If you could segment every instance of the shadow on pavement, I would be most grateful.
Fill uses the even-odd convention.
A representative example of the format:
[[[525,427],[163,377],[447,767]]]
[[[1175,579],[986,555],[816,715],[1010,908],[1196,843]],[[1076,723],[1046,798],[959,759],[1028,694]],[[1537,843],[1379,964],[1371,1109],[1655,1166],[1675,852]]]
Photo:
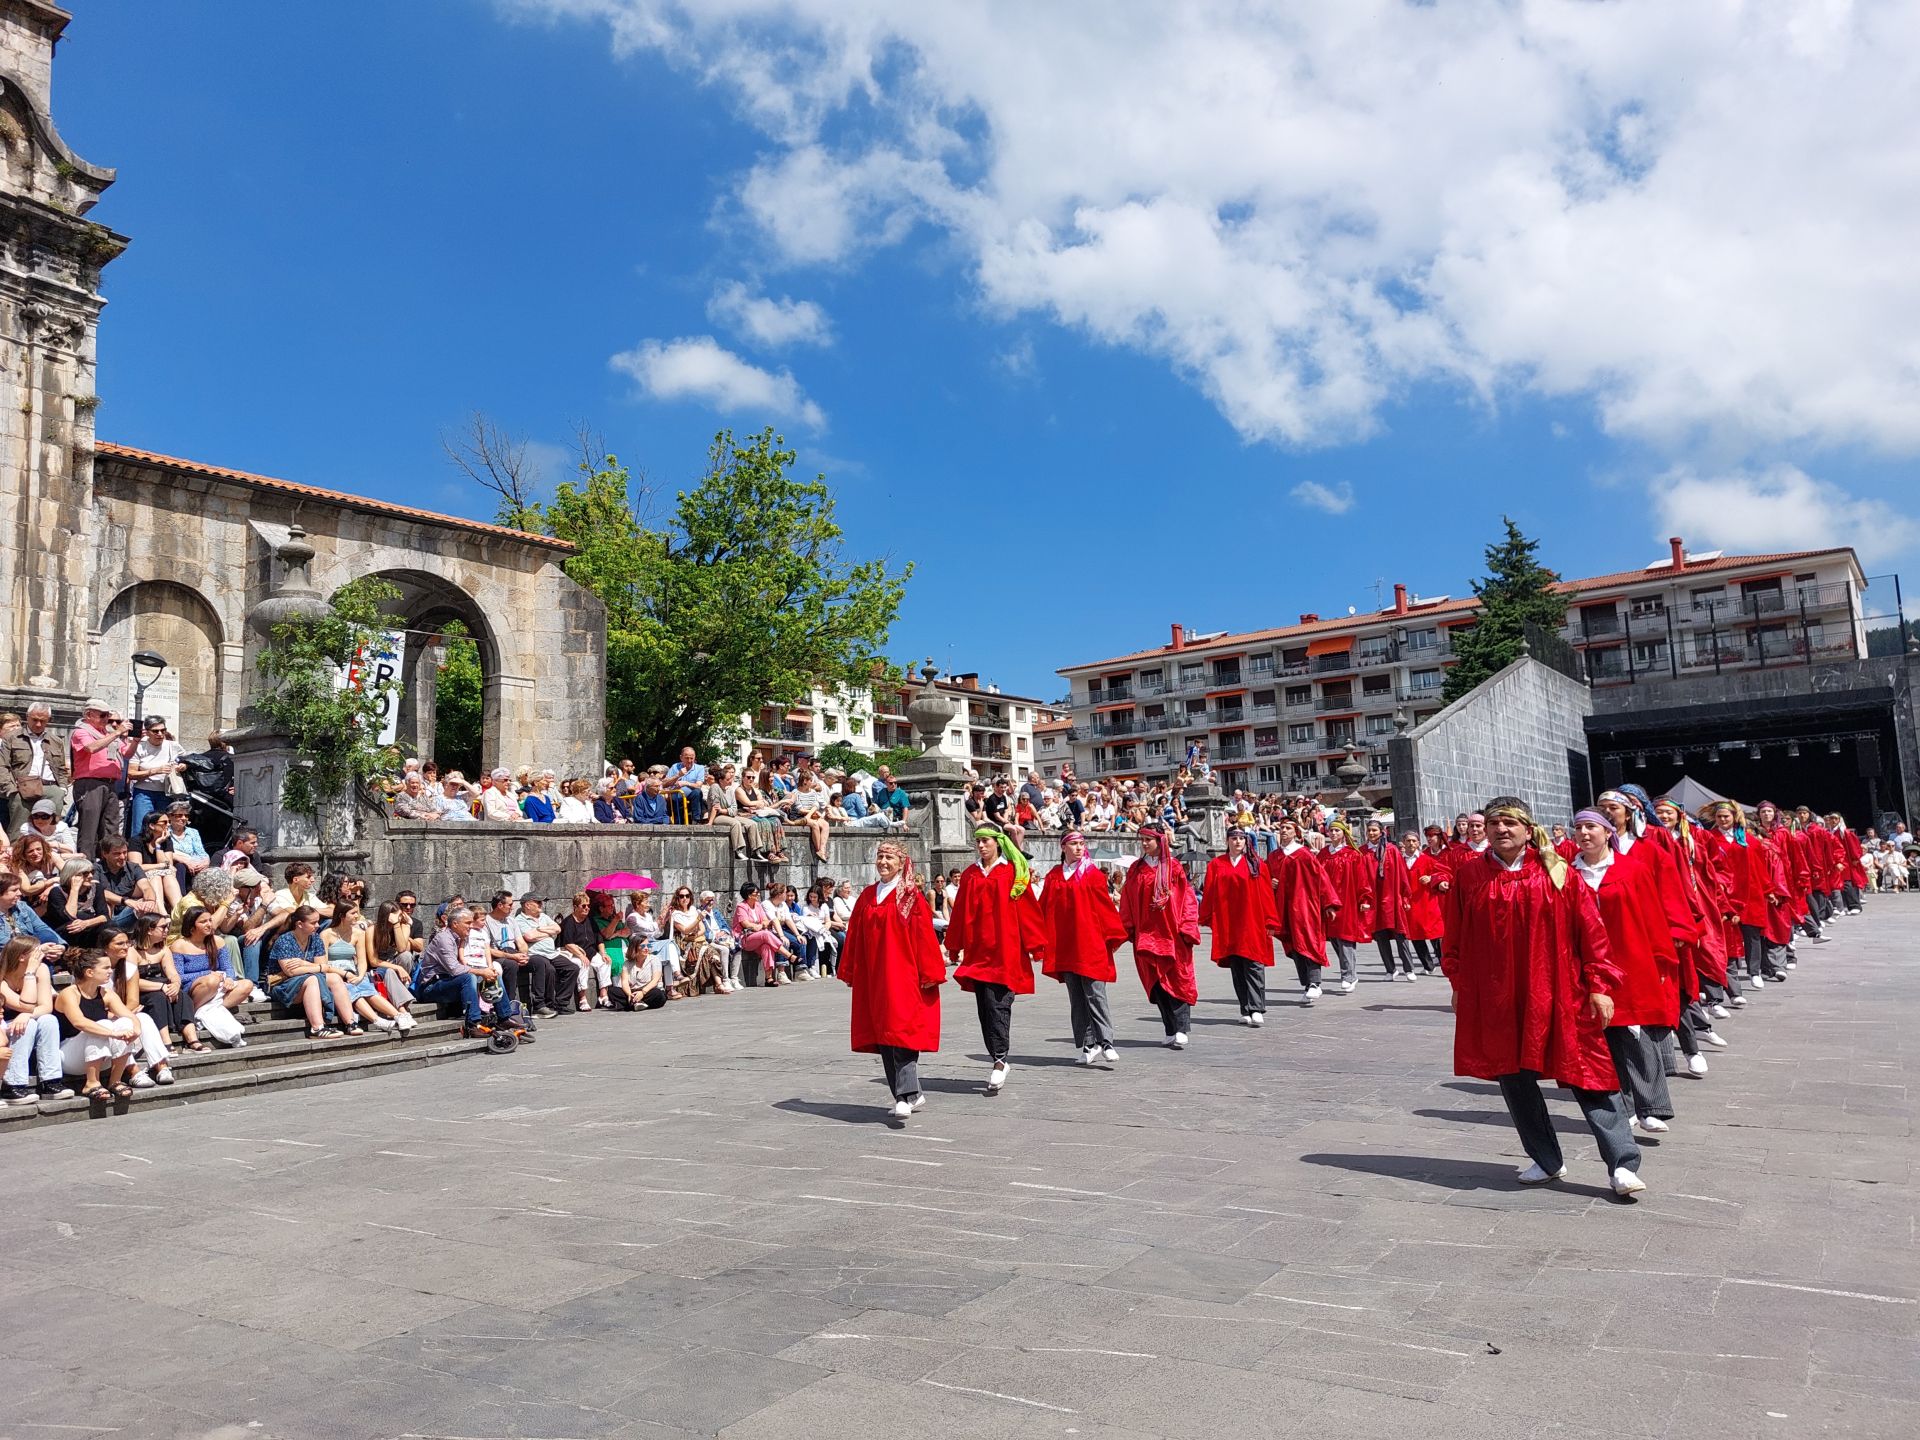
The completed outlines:
[[[1316,1153],[1299,1157],[1305,1163],[1411,1181],[1454,1191],[1495,1191],[1514,1192],[1526,1189],[1515,1180],[1516,1167],[1505,1162],[1488,1162],[1439,1157]],[[1541,1188],[1554,1192],[1615,1200],[1611,1190],[1562,1180]]]

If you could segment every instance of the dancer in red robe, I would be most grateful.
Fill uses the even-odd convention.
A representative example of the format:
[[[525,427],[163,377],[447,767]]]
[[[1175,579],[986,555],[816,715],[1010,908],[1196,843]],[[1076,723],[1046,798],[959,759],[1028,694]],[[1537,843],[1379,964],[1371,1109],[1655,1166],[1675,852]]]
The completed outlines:
[[[1750,851],[1752,837],[1759,836],[1768,878],[1768,908],[1763,929],[1766,963],[1765,977],[1768,983],[1784,983],[1790,963],[1790,948],[1793,932],[1794,899],[1790,871],[1791,858],[1786,848],[1784,828],[1780,825],[1777,808],[1763,801],[1749,821]]]
[[[1698,940],[1704,915],[1695,907],[1681,876],[1682,861],[1674,838],[1655,820],[1653,802],[1643,787],[1629,783],[1603,793],[1597,807],[1617,829],[1612,848],[1623,858],[1645,865],[1651,881],[1655,923],[1662,922],[1667,933],[1666,952],[1673,962],[1660,973],[1673,984],[1673,1018],[1665,1021],[1633,1022],[1651,1045],[1659,1063],[1659,1092],[1665,1093],[1665,1076],[1685,1069],[1675,1054],[1676,1045],[1689,1058],[1700,1052],[1698,1038],[1688,1019],[1688,1005],[1694,993],[1688,988],[1688,976],[1678,961],[1681,952]]]
[[[1499,796],[1485,808],[1489,851],[1457,865],[1445,897],[1447,945],[1442,964],[1453,987],[1456,1016],[1455,1074],[1497,1081],[1531,1164],[1518,1173],[1522,1184],[1548,1183],[1566,1174],[1562,1153],[1539,1083],[1544,1077],[1571,1088],[1599,1148],[1614,1193],[1629,1197],[1646,1189],[1637,1172],[1641,1161],[1604,1034],[1620,979],[1591,890],[1571,875],[1522,800]]]
[[[1211,961],[1229,970],[1244,1023],[1256,1027],[1263,1026],[1266,1006],[1265,970],[1274,964],[1274,937],[1281,927],[1273,907],[1273,890],[1248,845],[1248,833],[1237,825],[1227,832],[1227,852],[1208,861],[1199,908],[1199,924],[1211,932]]]
[[[1323,869],[1339,900],[1339,911],[1327,921],[1327,935],[1339,964],[1341,993],[1351,993],[1357,986],[1357,945],[1372,940],[1374,899],[1371,857],[1355,846],[1353,832],[1342,820],[1331,822],[1332,841],[1319,857]]]
[[[1199,999],[1192,957],[1199,942],[1198,903],[1183,867],[1172,854],[1169,833],[1159,822],[1147,822],[1138,831],[1142,854],[1129,869],[1119,900],[1120,914],[1133,947],[1137,971],[1149,999],[1159,1008],[1169,1048],[1184,1049],[1190,1041],[1191,1007]]]
[[[1838,889],[1835,864],[1838,853],[1831,833],[1808,806],[1800,805],[1795,812],[1796,827],[1806,841],[1811,872],[1809,902],[1812,915],[1820,932],[1816,940],[1826,940],[1825,929],[1833,914],[1834,896]]]
[[[1622,978],[1613,993],[1614,1009],[1605,1032],[1608,1048],[1631,1109],[1633,1127],[1652,1133],[1666,1132],[1674,1114],[1664,1066],[1653,1031],[1673,1029],[1679,1018],[1678,958],[1660,905],[1652,848],[1642,842],[1625,855],[1615,849],[1616,825],[1610,815],[1587,808],[1574,816],[1574,836],[1579,847],[1573,869],[1593,893],[1607,934],[1610,959]]]
[[[1076,829],[1061,837],[1062,861],[1045,879],[1039,903],[1047,928],[1047,950],[1042,972],[1065,984],[1070,1002],[1070,1019],[1075,1041],[1087,1066],[1103,1060],[1110,1065],[1117,1060],[1106,986],[1117,978],[1112,954],[1127,937],[1104,873],[1089,857],[1085,836]]]
[[[1719,801],[1712,808],[1716,832],[1732,882],[1731,889],[1737,900],[1745,983],[1759,989],[1780,974],[1767,955],[1766,935],[1770,914],[1784,896],[1777,890],[1771,855],[1763,837],[1748,826],[1744,813],[1734,801]]]
[[[1426,827],[1424,848],[1408,852],[1407,840],[1419,841],[1411,832],[1403,840],[1403,851],[1411,854],[1409,877],[1413,899],[1411,937],[1425,970],[1429,975],[1439,968],[1444,931],[1442,898],[1451,872],[1445,857],[1446,834],[1441,826],[1433,824]]]
[[[1837,811],[1827,817],[1829,829],[1842,848],[1843,864],[1841,890],[1845,913],[1852,916],[1863,912],[1863,893],[1868,886],[1863,860],[1863,847],[1859,838],[1846,824],[1844,817]]]
[[[909,853],[895,841],[882,841],[873,859],[877,880],[860,893],[849,918],[836,973],[851,989],[851,1046],[854,1052],[879,1054],[894,1101],[891,1115],[899,1123],[925,1104],[917,1067],[922,1055],[939,1051],[941,986],[946,978],[945,964],[931,922],[931,907],[921,892]]]
[[[1725,1003],[1728,993],[1724,919],[1729,907],[1719,887],[1705,839],[1676,802],[1664,797],[1655,803],[1655,820],[1674,838],[1681,862],[1680,875],[1694,909],[1702,918],[1694,940],[1679,944],[1683,1006],[1681,1033],[1691,1032],[1696,1042],[1724,1050],[1728,1043],[1717,1031],[1712,1020],[1728,1016]],[[1707,1075],[1709,1067],[1705,1057],[1697,1048],[1687,1054],[1685,1068],[1695,1078]]]
[[[1373,917],[1373,937],[1389,981],[1396,977],[1396,959],[1401,973],[1410,982],[1413,978],[1413,948],[1410,935],[1412,924],[1412,895],[1408,862],[1380,822],[1370,821],[1367,826],[1365,852],[1372,857],[1372,876],[1375,905]]]
[[[1723,805],[1730,816],[1733,811],[1732,802],[1717,802],[1702,808],[1694,835],[1720,901],[1722,940],[1727,966],[1726,997],[1721,1008],[1745,1009],[1748,1001],[1741,993],[1740,978],[1744,956],[1744,940],[1740,917],[1744,903],[1746,876],[1744,853],[1721,828],[1720,810]]]
[[[1469,813],[1456,822],[1456,833],[1444,851],[1449,869],[1486,852],[1488,847],[1487,830],[1487,817],[1480,811]]]
[[[958,962],[953,977],[963,989],[974,993],[983,1039],[991,1064],[985,1093],[997,1095],[1008,1077],[1011,1022],[1014,996],[1034,993],[1033,967],[1045,957],[1045,922],[1029,884],[1029,863],[1008,835],[997,826],[985,825],[974,830],[978,861],[963,872],[944,938],[945,950]]]
[[[1339,898],[1320,865],[1319,857],[1301,841],[1298,823],[1290,818],[1281,818],[1276,826],[1280,844],[1263,862],[1272,885],[1283,950],[1295,964],[1306,1007],[1321,995],[1320,974],[1326,960],[1326,923],[1338,912]]]

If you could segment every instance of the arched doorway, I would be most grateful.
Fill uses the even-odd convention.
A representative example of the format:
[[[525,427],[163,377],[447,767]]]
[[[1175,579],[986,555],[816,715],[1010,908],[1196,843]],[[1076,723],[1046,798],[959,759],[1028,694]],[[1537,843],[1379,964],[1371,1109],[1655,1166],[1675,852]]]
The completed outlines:
[[[500,726],[499,652],[494,629],[476,601],[453,582],[426,572],[389,568],[372,576],[395,586],[401,594],[386,607],[403,620],[406,633],[402,665],[403,687],[395,741],[410,753],[439,761],[442,769],[461,768],[470,776],[498,762]],[[477,678],[466,676],[479,693],[477,734],[462,734],[456,743],[466,754],[443,756],[438,751],[442,669],[451,662],[455,667],[477,669]]]
[[[221,726],[221,649],[224,628],[212,606],[191,588],[172,581],[146,581],[133,585],[115,597],[102,618],[93,689],[132,715],[133,698],[131,656],[138,651],[155,651],[168,662],[168,668],[144,696],[145,713],[165,716],[173,734],[188,752],[203,750],[209,735]]]

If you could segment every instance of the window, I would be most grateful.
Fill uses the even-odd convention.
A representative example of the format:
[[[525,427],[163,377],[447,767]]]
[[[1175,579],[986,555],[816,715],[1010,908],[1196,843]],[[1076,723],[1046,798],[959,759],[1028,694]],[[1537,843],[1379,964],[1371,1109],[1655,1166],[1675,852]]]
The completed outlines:
[[[1724,609],[1726,602],[1726,593],[1724,585],[1711,586],[1691,590],[1691,601],[1693,610],[1699,614]]]
[[[1203,665],[1199,662],[1183,662],[1180,667],[1179,678],[1181,686],[1197,685],[1201,683],[1204,671]]]
[[[1386,674],[1362,677],[1362,693],[1366,696],[1385,696],[1392,692],[1392,678]]]
[[[1049,735],[1042,738],[1040,742],[1040,748],[1043,753],[1052,753],[1056,748],[1056,737]]]
[[[1289,743],[1298,744],[1312,743],[1314,736],[1314,726],[1310,723],[1297,723],[1289,725],[1287,731]]]
[[[1639,670],[1667,667],[1666,645],[1664,641],[1637,642],[1633,646],[1635,667]]]
[[[1257,767],[1257,782],[1262,785],[1276,785],[1281,783],[1281,771],[1279,766],[1269,765]]]
[[[1285,688],[1285,704],[1290,707],[1311,705],[1312,701],[1312,691],[1310,686],[1294,686]]]
[[[1135,768],[1137,762],[1134,747],[1117,747],[1112,753],[1113,764],[1118,768],[1127,769]]]
[[[1274,667],[1273,656],[1269,653],[1250,656],[1248,667],[1249,673],[1255,675],[1264,675],[1271,674]]]
[[[1436,668],[1432,669],[1415,670],[1411,677],[1411,686],[1416,692],[1421,691],[1438,690],[1444,684],[1444,672]]]
[[[1408,632],[1406,643],[1408,649],[1417,651],[1435,648],[1438,643],[1438,629],[1431,627]]]
[[[1282,666],[1291,671],[1297,667],[1304,669],[1308,662],[1308,654],[1305,647],[1283,649],[1281,658]]]
[[[1163,687],[1164,676],[1162,670],[1157,668],[1141,672],[1140,679],[1140,687],[1143,692],[1157,690]]]
[[[1028,718],[1026,708],[1017,706],[1014,709],[1014,719],[1018,722],[1024,723]]]
[[[1149,741],[1145,744],[1144,751],[1149,761],[1156,760],[1165,760],[1168,754],[1168,741],[1163,739]]]
[[[1387,776],[1390,770],[1390,762],[1388,756],[1382,753],[1369,756],[1369,769],[1371,777],[1378,779]]]
[[[1329,721],[1326,724],[1326,738],[1329,746],[1343,746],[1354,739],[1354,722],[1350,719]]]
[[[1087,682],[1087,694],[1089,703],[1096,704],[1100,703],[1104,697],[1103,683],[1097,679],[1092,679]]]
[[[1186,701],[1186,712],[1189,723],[1204,719],[1206,711],[1206,703],[1204,698],[1193,698]]]
[[[1289,766],[1289,779],[1295,786],[1309,783],[1316,779],[1318,774],[1317,761],[1296,761]]]
[[[1369,736],[1377,736],[1390,735],[1394,732],[1394,723],[1391,716],[1374,715],[1366,718],[1365,733]]]
[[[1263,708],[1272,709],[1275,704],[1275,692],[1271,689],[1254,691],[1251,697],[1252,703],[1256,709]]]
[[[1279,745],[1279,733],[1276,726],[1257,727],[1254,732],[1254,744],[1263,747]]]
[[[1388,658],[1391,652],[1391,645],[1388,637],[1368,637],[1360,640],[1356,648],[1356,658],[1362,664],[1377,663]]]
[[[1634,598],[1630,600],[1630,614],[1635,619],[1664,617],[1666,608],[1664,596],[1655,595]]]
[[[1023,736],[1015,737],[1015,749],[1020,752],[1024,753],[1028,751],[1029,747],[1027,738]]]

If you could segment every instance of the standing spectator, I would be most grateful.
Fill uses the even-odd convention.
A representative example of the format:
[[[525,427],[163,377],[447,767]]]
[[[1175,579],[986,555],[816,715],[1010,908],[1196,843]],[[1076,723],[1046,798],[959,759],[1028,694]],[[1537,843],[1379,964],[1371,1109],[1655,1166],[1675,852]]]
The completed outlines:
[[[164,809],[172,783],[185,769],[182,747],[169,735],[164,715],[145,717],[143,735],[130,756],[127,771],[131,803],[127,832],[130,837],[140,836],[147,814]]]
[[[53,805],[56,817],[63,810],[68,774],[67,749],[49,729],[51,710],[44,702],[35,702],[27,708],[24,726],[6,741],[4,755],[0,755],[11,777],[9,834],[19,834],[36,803],[44,799]]]
[[[708,777],[707,768],[698,762],[694,746],[683,746],[677,762],[667,770],[664,781],[671,824],[705,824],[706,812],[704,788]]]
[[[126,721],[100,700],[89,700],[68,741],[78,849],[89,859],[97,859],[104,836],[123,833],[124,814],[118,791],[123,779],[123,765],[135,747]]]

